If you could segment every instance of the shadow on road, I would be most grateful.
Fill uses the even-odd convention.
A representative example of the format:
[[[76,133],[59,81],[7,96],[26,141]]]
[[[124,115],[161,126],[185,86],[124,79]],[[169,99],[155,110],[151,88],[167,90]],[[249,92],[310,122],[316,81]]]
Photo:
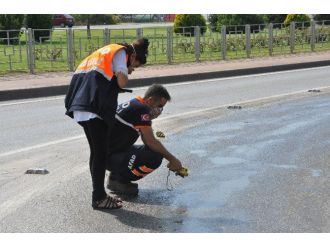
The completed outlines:
[[[145,229],[153,231],[161,231],[162,226],[164,223],[163,219],[151,216],[150,216],[136,212],[130,211],[126,209],[122,208],[123,209],[115,210],[99,210],[101,211],[115,216],[117,220],[118,220],[122,223],[130,227],[141,229]]]
[[[136,204],[154,205],[158,205],[169,206],[171,203],[171,195],[166,190],[152,189],[141,189],[139,195],[137,196],[128,196],[120,195],[120,196],[124,201]]]
[[[187,218],[181,215],[174,215],[171,217],[160,218],[143,214],[125,209],[110,211],[112,210],[103,210],[101,211],[115,216],[117,220],[126,225],[133,228],[149,230],[155,232],[192,232],[196,233],[201,232],[206,232],[210,233],[215,232],[224,232],[229,230],[227,229],[232,229],[232,232],[235,232],[235,229],[239,228],[248,229],[248,223],[237,219],[232,218],[212,217],[191,217]]]

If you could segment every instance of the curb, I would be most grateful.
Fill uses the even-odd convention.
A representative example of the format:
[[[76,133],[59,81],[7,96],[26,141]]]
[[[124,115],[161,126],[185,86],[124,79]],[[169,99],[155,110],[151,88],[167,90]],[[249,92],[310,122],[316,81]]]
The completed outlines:
[[[308,68],[315,67],[330,66],[330,60],[324,60],[322,61],[318,61],[293,64],[279,65],[262,67],[241,69],[222,71],[207,72],[201,73],[178,75],[167,76],[147,78],[133,79],[129,81],[129,88],[142,86],[146,86],[150,85],[154,83],[165,84],[176,83],[180,82],[202,80],[247,75],[265,73]],[[20,89],[0,91],[0,101],[5,101],[23,99],[43,97],[56,96],[61,95],[65,95],[67,91],[68,85],[62,85],[60,86],[54,86],[38,88],[24,89]]]

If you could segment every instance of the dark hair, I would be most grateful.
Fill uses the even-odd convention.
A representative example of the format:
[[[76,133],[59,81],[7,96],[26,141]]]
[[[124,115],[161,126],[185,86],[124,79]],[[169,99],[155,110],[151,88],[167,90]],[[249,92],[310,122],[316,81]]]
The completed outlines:
[[[171,99],[171,97],[166,88],[159,84],[152,84],[147,90],[144,96],[144,98],[147,98],[152,96],[157,98],[159,99],[164,98],[168,101],[172,100]]]
[[[149,43],[148,39],[144,38],[142,38],[133,42],[133,44],[137,57],[141,64],[146,64],[147,60],[148,50]]]
[[[136,59],[142,64],[146,64],[147,60],[148,50],[149,43],[148,39],[144,38],[142,38],[135,41],[131,44],[123,43],[118,43],[126,47],[126,52],[128,56],[132,55],[135,51],[136,55]]]

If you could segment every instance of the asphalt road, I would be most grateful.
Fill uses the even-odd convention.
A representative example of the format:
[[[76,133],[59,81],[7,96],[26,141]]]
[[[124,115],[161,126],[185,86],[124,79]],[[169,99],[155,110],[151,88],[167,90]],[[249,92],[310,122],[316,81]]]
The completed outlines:
[[[330,81],[326,79],[330,77],[330,72],[329,67],[324,67],[261,75],[242,76],[235,78],[227,78],[210,80],[198,82],[166,85],[173,99],[172,102],[167,105],[163,115],[166,117],[193,111],[206,109],[232,103],[284,94],[287,94],[310,89],[330,86]],[[57,97],[43,99],[8,102],[2,102],[0,105],[0,117],[7,120],[0,122],[0,140],[6,140],[5,145],[0,145],[0,157],[4,153],[26,148],[37,145],[60,140],[83,134],[80,128],[77,128],[76,124],[64,115],[64,97]],[[119,102],[123,102],[137,95],[143,95],[145,88],[135,89],[133,94],[121,94],[119,98]]]
[[[170,222],[169,232],[324,232],[330,232],[330,189],[329,185],[330,171],[329,165],[330,155],[329,127],[330,115],[330,92],[324,95],[278,102],[260,107],[251,107],[229,115],[189,129],[181,132],[171,139],[167,144],[182,155],[182,159],[188,161],[191,174],[188,181],[183,181],[177,188],[171,203],[172,212],[170,218],[176,218],[177,225]]]
[[[181,179],[172,175],[170,179],[174,187],[173,191],[166,190],[166,179],[167,171],[164,166],[140,183],[141,192],[139,197],[125,204],[124,209],[109,212],[93,211],[90,206],[91,189],[87,163],[88,157],[88,148],[81,129],[63,114],[63,97],[24,102],[7,102],[0,105],[1,128],[0,169],[0,232],[286,232],[329,232],[328,189],[326,182],[329,177],[327,165],[329,145],[327,124],[329,120],[329,95],[324,88],[320,94],[304,93],[309,89],[329,87],[329,67],[305,70],[172,85],[167,86],[174,100],[165,109],[164,116],[155,122],[155,129],[163,129],[167,135],[164,143],[189,166],[191,175],[187,178]],[[51,172],[46,175],[23,175],[28,167],[45,167]],[[229,110],[221,106],[241,101],[242,110]],[[120,102],[144,93],[144,89],[136,89],[133,95],[120,95]]]

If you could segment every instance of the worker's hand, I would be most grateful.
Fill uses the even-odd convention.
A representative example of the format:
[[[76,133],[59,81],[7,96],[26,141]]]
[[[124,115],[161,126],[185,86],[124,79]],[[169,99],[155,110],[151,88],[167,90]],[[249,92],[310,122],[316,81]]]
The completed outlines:
[[[183,167],[181,163],[178,159],[175,158],[171,160],[170,161],[167,166],[169,169],[170,170],[175,172],[178,171]]]
[[[124,88],[126,85],[128,81],[128,79],[127,75],[120,71],[116,72],[115,74],[117,77],[117,83],[120,88]]]

